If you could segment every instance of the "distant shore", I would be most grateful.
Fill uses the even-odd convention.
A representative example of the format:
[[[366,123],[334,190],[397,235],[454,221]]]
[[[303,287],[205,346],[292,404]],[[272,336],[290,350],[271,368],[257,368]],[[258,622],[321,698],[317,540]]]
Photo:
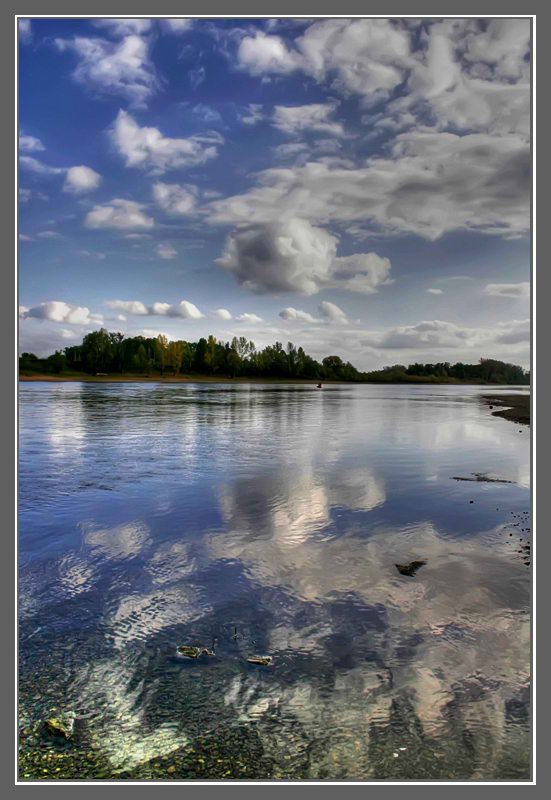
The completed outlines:
[[[227,383],[252,384],[263,383],[316,385],[320,384],[320,379],[260,377],[239,377],[196,375],[153,375],[147,376],[126,374],[104,374],[92,375],[85,373],[68,372],[60,375],[44,374],[19,374],[19,382],[63,382],[132,383]],[[462,386],[472,385],[487,386],[490,391],[492,385],[481,381],[461,381],[457,379],[444,378],[437,380],[423,380],[418,377],[410,381],[345,381],[333,379],[321,379],[323,385],[335,384],[346,385],[382,385],[386,386],[402,384],[407,385],[451,385]]]
[[[323,385],[335,384],[346,385],[427,385],[486,386],[490,392],[494,385],[481,381],[473,381],[444,378],[437,380],[423,380],[418,377],[410,381],[345,381],[333,379],[321,379],[262,377],[246,377],[210,376],[202,374],[192,375],[148,375],[118,374],[114,373],[93,375],[86,373],[67,372],[61,375],[43,374],[19,374],[19,382],[66,382],[131,383],[228,383],[251,384],[264,383],[318,385],[321,381]],[[503,405],[500,399],[494,398],[496,405]],[[515,394],[507,397],[516,398]]]
[[[530,425],[531,420],[530,405],[530,393],[525,394],[503,395],[496,396],[492,395],[484,395],[482,399],[490,405],[508,406],[507,408],[493,412],[492,416],[498,416],[519,424],[525,424]]]

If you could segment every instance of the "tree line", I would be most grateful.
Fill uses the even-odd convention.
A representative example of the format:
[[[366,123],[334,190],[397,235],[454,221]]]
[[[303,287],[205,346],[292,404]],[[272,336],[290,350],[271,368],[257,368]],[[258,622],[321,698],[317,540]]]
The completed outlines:
[[[209,375],[213,377],[297,378],[315,380],[332,380],[362,382],[443,382],[466,381],[511,384],[529,384],[530,376],[522,367],[491,359],[480,359],[478,364],[449,363],[400,365],[388,366],[378,371],[360,372],[349,361],[345,362],[337,355],[326,356],[320,363],[290,341],[285,348],[281,342],[259,349],[245,337],[234,337],[231,342],[218,341],[213,335],[195,342],[182,341],[169,341],[161,334],[151,338],[140,336],[130,337],[103,329],[87,333],[80,345],[68,347],[44,359],[38,359],[33,353],[23,353],[19,360],[21,372],[40,374],[46,372],[61,374],[68,371],[76,372],[116,374],[130,373],[144,375]]]

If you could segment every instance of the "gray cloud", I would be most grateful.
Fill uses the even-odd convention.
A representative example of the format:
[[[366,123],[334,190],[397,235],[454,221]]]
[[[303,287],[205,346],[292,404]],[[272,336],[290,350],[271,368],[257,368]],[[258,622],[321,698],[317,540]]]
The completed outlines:
[[[280,223],[265,223],[239,226],[227,239],[223,254],[216,263],[233,273],[240,286],[258,294],[277,294],[291,292],[309,295],[315,294],[323,288],[340,288],[369,294],[389,280],[390,261],[373,253],[356,255],[340,258],[336,256],[337,238],[321,228],[314,227],[306,220],[296,218]]]
[[[530,286],[529,282],[521,282],[516,284],[489,284],[485,287],[484,292],[487,296],[504,297],[510,297],[514,298],[530,296]]]

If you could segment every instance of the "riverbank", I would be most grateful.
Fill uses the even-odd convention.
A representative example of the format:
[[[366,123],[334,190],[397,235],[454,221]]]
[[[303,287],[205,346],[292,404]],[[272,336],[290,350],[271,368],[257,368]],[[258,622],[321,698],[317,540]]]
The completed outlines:
[[[530,425],[531,420],[530,405],[530,393],[525,394],[503,395],[498,396],[488,395],[483,395],[483,400],[491,405],[507,406],[508,407],[500,410],[494,411],[492,415],[501,417],[516,423]]]
[[[203,374],[191,375],[172,375],[162,376],[158,374],[149,376],[130,374],[106,374],[92,375],[85,373],[68,372],[62,375],[40,374],[19,374],[19,382],[86,382],[109,383],[139,382],[152,383],[215,383],[263,384],[267,383],[280,384],[295,384],[318,385],[320,379],[260,377],[239,377],[231,378],[227,376],[208,376]],[[373,385],[439,385],[491,386],[483,381],[461,381],[457,379],[444,378],[437,380],[424,380],[417,378],[410,381],[346,381],[331,379],[322,379],[322,385],[336,384]]]

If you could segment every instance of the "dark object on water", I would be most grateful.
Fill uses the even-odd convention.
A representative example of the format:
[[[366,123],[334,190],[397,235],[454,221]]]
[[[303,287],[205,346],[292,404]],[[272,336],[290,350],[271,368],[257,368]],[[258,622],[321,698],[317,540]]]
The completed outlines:
[[[414,577],[418,569],[423,566],[428,562],[423,560],[421,561],[413,561],[408,564],[403,565],[395,564],[396,567],[401,574],[407,576]]]
[[[321,389],[322,388],[322,384],[320,382],[317,386],[318,389]]]
[[[493,409],[493,405],[489,405],[489,408],[492,409]]]
[[[238,636],[237,627],[235,627],[234,630],[234,634],[232,638],[235,640],[237,640]]]
[[[69,714],[59,717],[50,718],[45,720],[45,726],[50,733],[55,736],[62,737],[69,741],[73,733],[74,727],[75,717],[73,713],[69,713]]]
[[[247,658],[248,663],[266,666],[270,665],[272,661],[272,656],[252,656]]]
[[[515,482],[502,479],[491,478],[487,477],[485,473],[472,473],[473,477],[463,477],[453,476],[452,479],[458,481],[482,482],[501,483],[513,483]]]
[[[475,502],[471,500],[472,501],[469,501],[471,504]]]
[[[186,645],[182,645],[177,647],[177,652],[185,657],[196,659],[203,655],[203,654],[211,656],[215,655],[214,648],[214,641],[213,644],[213,649],[209,651],[208,649],[204,648],[200,648],[192,646]]]

